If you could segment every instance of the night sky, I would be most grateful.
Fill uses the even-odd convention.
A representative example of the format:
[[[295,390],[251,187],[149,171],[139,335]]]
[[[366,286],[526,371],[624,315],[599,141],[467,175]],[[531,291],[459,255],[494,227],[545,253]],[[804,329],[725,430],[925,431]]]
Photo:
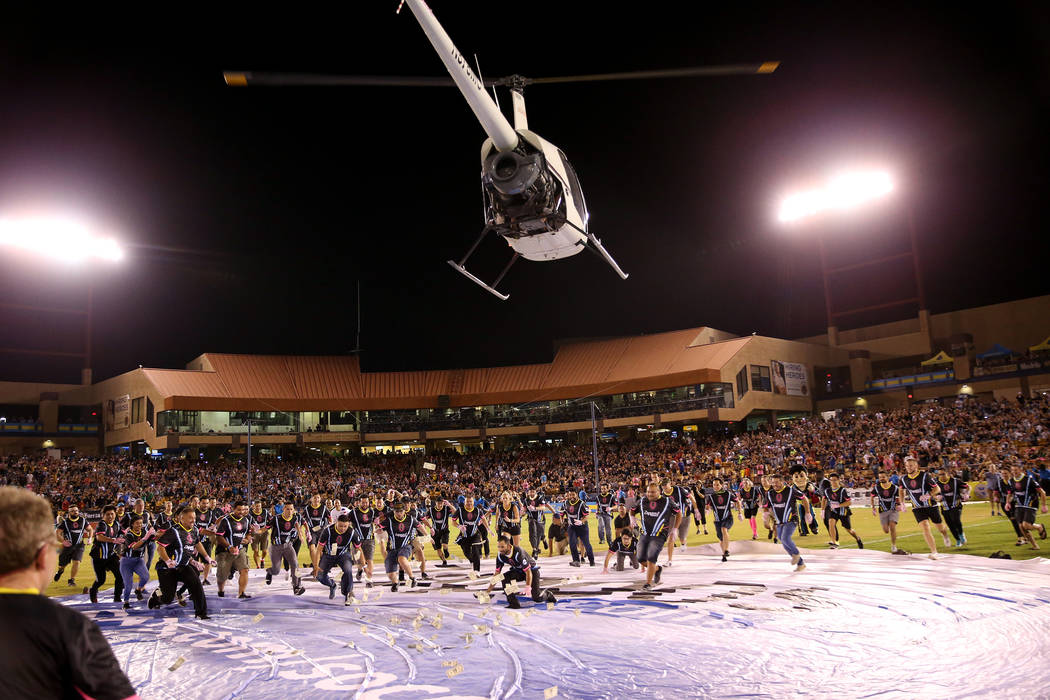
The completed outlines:
[[[0,293],[19,304],[83,305],[88,275],[95,276],[95,379],[139,366],[180,367],[201,352],[340,354],[355,348],[356,284],[362,288],[362,362],[366,370],[448,368],[550,361],[556,339],[629,335],[706,325],[735,332],[800,338],[825,327],[815,236],[825,235],[835,261],[850,262],[901,249],[909,207],[914,215],[929,306],[932,313],[1050,293],[1047,194],[1050,189],[1050,14],[1045,3],[1001,4],[977,12],[955,5],[764,5],[691,14],[688,3],[512,3],[432,1],[434,11],[464,56],[478,55],[485,78],[519,73],[533,77],[780,60],[774,75],[538,86],[526,90],[531,128],[563,149],[580,175],[595,231],[631,277],[626,282],[586,252],[559,263],[518,263],[501,286],[512,298],[502,303],[454,272],[444,260],[461,257],[482,227],[478,152],[484,134],[455,88],[228,88],[222,70],[290,71],[377,75],[448,75],[410,12],[386,1],[350,3],[352,10],[157,17],[83,15],[7,23],[0,39],[0,213],[37,209],[75,212],[117,231],[130,248],[124,264],[91,272],[0,253]],[[787,230],[774,222],[775,203],[784,192],[837,166],[886,165],[900,184],[894,196],[857,214]],[[0,347],[71,349],[81,340],[74,317],[0,309]],[[859,306],[905,295],[911,282],[906,263],[844,280],[839,299]],[[77,380],[77,361],[3,356],[0,379]],[[481,278],[495,278],[510,250],[494,237],[470,263]],[[898,318],[915,312],[906,308],[842,325]]]

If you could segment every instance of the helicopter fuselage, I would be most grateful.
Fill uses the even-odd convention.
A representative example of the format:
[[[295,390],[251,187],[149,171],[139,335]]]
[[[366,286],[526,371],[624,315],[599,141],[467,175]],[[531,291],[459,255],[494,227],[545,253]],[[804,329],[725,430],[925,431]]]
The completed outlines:
[[[518,146],[511,151],[498,151],[490,138],[485,141],[481,150],[482,171],[481,176],[487,226],[501,235],[522,258],[535,261],[547,261],[570,257],[586,248],[588,215],[582,191],[576,173],[562,151],[554,145],[527,129],[518,129]]]

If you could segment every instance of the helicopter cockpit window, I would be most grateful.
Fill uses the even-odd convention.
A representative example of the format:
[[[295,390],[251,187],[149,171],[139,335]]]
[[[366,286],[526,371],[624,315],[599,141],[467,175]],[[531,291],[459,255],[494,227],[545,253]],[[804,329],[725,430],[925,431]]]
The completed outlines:
[[[559,148],[557,152],[561,160],[565,170],[572,199],[575,207],[583,224],[583,228],[587,230],[588,214],[583,193],[577,176],[573,167],[563,152]]]

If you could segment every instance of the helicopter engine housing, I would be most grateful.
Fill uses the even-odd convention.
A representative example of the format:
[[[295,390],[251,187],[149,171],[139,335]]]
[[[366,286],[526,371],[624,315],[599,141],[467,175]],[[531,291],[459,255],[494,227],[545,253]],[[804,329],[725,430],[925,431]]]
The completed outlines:
[[[486,202],[486,217],[490,225],[502,235],[513,238],[532,236],[558,230],[565,223],[564,198],[560,181],[550,172],[543,153],[539,151],[520,146],[515,150],[490,153],[483,163],[482,179]]]

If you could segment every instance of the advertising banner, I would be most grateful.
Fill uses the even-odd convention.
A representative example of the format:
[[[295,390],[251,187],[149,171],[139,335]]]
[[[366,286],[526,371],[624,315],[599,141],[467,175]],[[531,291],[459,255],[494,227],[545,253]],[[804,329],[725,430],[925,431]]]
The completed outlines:
[[[802,364],[781,362],[773,360],[771,364],[772,385],[773,393],[792,396],[810,396],[808,373],[806,366]]]
[[[107,400],[106,405],[106,430],[111,431],[124,429],[130,427],[130,395],[126,395],[113,399]]]

